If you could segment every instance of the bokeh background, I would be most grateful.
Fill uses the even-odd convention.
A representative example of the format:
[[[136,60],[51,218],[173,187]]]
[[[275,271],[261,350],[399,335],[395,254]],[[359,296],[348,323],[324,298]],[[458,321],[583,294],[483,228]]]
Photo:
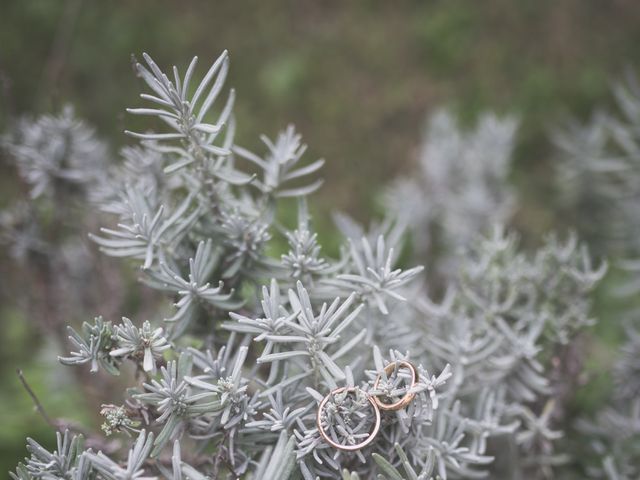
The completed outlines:
[[[121,132],[145,121],[125,116],[124,107],[136,105],[140,82],[132,72],[132,57],[148,51],[159,64],[185,67],[193,55],[199,55],[202,68],[225,48],[231,52],[230,84],[237,89],[238,143],[257,150],[261,132],[271,136],[289,123],[295,124],[309,145],[308,157],[328,159],[322,175],[328,180],[314,199],[313,212],[323,241],[332,248],[331,211],[342,210],[365,222],[378,212],[380,191],[394,177],[412,170],[427,114],[448,106],[464,124],[472,124],[481,112],[488,110],[521,118],[511,177],[520,202],[512,224],[529,243],[550,229],[565,231],[572,226],[575,213],[557,207],[557,188],[552,180],[556,153],[549,132],[571,118],[586,119],[597,109],[611,106],[610,83],[637,69],[640,40],[640,3],[633,0],[570,0],[404,1],[270,0],[223,1],[109,0],[4,0],[0,2],[0,127],[3,131],[19,116],[59,110],[68,103],[111,145],[114,152],[129,141]],[[51,414],[94,423],[94,406],[74,395],[75,383],[55,362],[64,334],[43,333],[30,306],[38,304],[37,316],[59,308],[67,299],[48,295],[38,282],[53,281],[25,273],[22,266],[2,250],[0,262],[0,473],[9,470],[24,454],[24,436],[51,438],[49,427],[36,413],[14,370],[20,368]],[[105,259],[96,272],[108,271],[117,286],[93,292],[93,306],[118,295],[118,305],[133,312],[146,302],[136,296],[135,279],[116,259]],[[0,210],[27,190],[6,158],[0,158]],[[595,304],[604,326],[611,310],[603,299]],[[73,324],[100,312],[70,313]],[[613,347],[618,334],[600,326]],[[599,399],[591,394],[583,399],[586,410]],[[59,212],[73,222],[74,211]]]

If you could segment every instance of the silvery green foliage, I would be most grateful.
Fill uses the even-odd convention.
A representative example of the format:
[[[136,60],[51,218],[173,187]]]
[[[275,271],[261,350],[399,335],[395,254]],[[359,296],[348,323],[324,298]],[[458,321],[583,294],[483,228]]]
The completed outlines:
[[[157,361],[162,357],[162,353],[170,347],[161,327],[152,328],[149,321],[144,321],[142,327],[137,327],[128,319],[123,317],[123,324],[114,326],[111,321],[104,321],[102,317],[95,317],[93,325],[85,321],[82,326],[82,334],[75,331],[72,327],[68,327],[70,334],[69,339],[77,351],[72,351],[69,357],[59,357],[60,362],[66,365],[76,365],[89,364],[91,372],[96,373],[100,367],[112,375],[119,375],[119,366],[123,359],[129,359],[140,366],[145,372],[151,372],[155,373]]]
[[[84,449],[84,438],[78,434],[73,436],[67,431],[63,434],[57,433],[57,450],[49,452],[35,441],[28,439],[28,447],[31,457],[26,459],[24,464],[20,464],[15,473],[9,473],[14,480],[31,480],[35,479],[52,480],[156,480],[163,478],[174,480],[204,480],[208,479],[181,459],[179,442],[175,442],[171,459],[172,470],[161,469],[162,477],[151,473],[147,464],[154,440],[153,433],[146,433],[143,429],[138,435],[126,456],[126,461],[122,462],[115,461],[101,451],[95,452],[91,449]]]
[[[304,186],[290,189],[283,188],[285,182],[306,176],[319,170],[325,162],[321,159],[305,166],[300,166],[299,164],[307,146],[301,143],[301,134],[296,134],[293,126],[289,125],[286,130],[280,133],[274,143],[265,136],[260,137],[268,148],[269,152],[266,157],[262,158],[247,150],[239,147],[234,148],[235,153],[258,166],[262,171],[262,178],[256,180],[255,184],[263,193],[279,197],[298,197],[312,193],[321,186],[323,180],[318,180]]]
[[[558,178],[567,194],[565,199],[570,207],[588,211],[587,221],[580,225],[585,235],[589,235],[603,248],[624,259],[616,261],[616,265],[627,273],[621,285],[616,285],[617,292],[624,298],[636,298],[640,288],[640,263],[637,259],[640,249],[638,238],[640,223],[640,89],[636,78],[630,77],[626,83],[615,85],[614,92],[619,112],[611,113],[599,111],[584,125],[574,124],[564,131],[556,134],[555,141],[562,155],[558,168]],[[590,438],[591,451],[584,453],[594,461],[588,463],[587,472],[591,478],[605,478],[609,480],[624,480],[638,477],[640,461],[640,407],[637,398],[640,388],[640,365],[637,360],[640,349],[640,336],[637,329],[637,308],[625,314],[629,323],[626,327],[627,339],[611,372],[614,382],[609,405],[602,408],[593,419],[581,419],[578,423],[579,429]]]
[[[640,475],[640,424],[640,402],[637,397],[629,401],[619,403],[602,409],[593,421],[582,420],[578,425],[582,433],[589,436],[591,448],[596,455],[597,463],[588,465],[587,472],[590,478],[604,478],[608,480],[630,480],[636,478]]]
[[[522,466],[525,471],[533,472],[546,478],[553,478],[555,468],[565,465],[571,458],[567,453],[557,452],[556,443],[564,437],[564,432],[554,429],[552,417],[554,409],[554,400],[548,400],[539,414],[535,413],[527,407],[516,408],[523,425],[515,434],[515,442],[522,453]]]
[[[223,88],[229,65],[228,56],[225,51],[209,69],[191,97],[190,94],[190,82],[197,64],[197,56],[192,60],[184,76],[180,77],[177,68],[173,67],[173,81],[167,77],[147,54],[142,54],[147,65],[136,64],[138,73],[154,94],[142,94],[141,98],[150,102],[156,108],[132,108],[127,110],[133,114],[154,116],[165,122],[171,131],[166,133],[144,133],[126,132],[133,136],[139,138],[158,141],[157,149],[162,152],[173,153],[178,157],[165,171],[171,172],[204,159],[205,152],[215,155],[229,155],[229,150],[223,146],[216,146],[215,142],[224,125],[231,113],[235,96],[233,89],[229,95],[225,105],[214,123],[205,123],[205,117]]]
[[[290,278],[308,283],[312,283],[314,279],[319,277],[326,273],[331,266],[326,259],[321,256],[321,247],[318,242],[316,233],[311,230],[310,220],[307,206],[305,201],[301,201],[298,210],[298,226],[294,231],[285,233],[289,247],[288,253],[281,256],[281,263]]]
[[[69,338],[73,346],[78,351],[72,351],[69,357],[59,357],[60,362],[66,365],[75,365],[90,364],[90,372],[97,372],[100,366],[106,371],[114,375],[118,375],[119,371],[117,367],[119,360],[110,352],[114,351],[115,341],[114,329],[110,321],[104,321],[102,317],[95,317],[93,325],[88,322],[84,322],[82,326],[82,334],[80,334],[71,327],[68,328],[70,334]]]
[[[397,442],[394,446],[397,453],[401,460],[401,464],[404,475],[383,457],[376,453],[373,454],[373,458],[380,467],[383,472],[382,478],[388,478],[391,480],[431,480],[435,477],[432,476],[435,465],[435,459],[433,451],[429,451],[418,473],[414,468],[400,445]],[[352,474],[348,476],[345,472],[344,480],[358,480],[357,474]]]
[[[133,134],[142,144],[123,151],[124,163],[99,184],[92,198],[102,210],[117,216],[116,225],[93,237],[107,255],[123,257],[139,267],[144,285],[169,295],[171,312],[139,326],[125,318],[119,326],[99,318],[71,335],[73,352],[60,361],[117,374],[126,359],[137,365],[135,384],[123,394],[122,407],[102,406],[108,432],[140,432],[127,456],[88,451],[78,455],[88,478],[257,479],[276,478],[426,479],[499,478],[503,472],[493,470],[494,455],[535,449],[530,462],[512,461],[523,478],[539,478],[563,458],[553,450],[558,437],[548,410],[542,408],[554,391],[548,377],[549,352],[590,323],[588,295],[606,269],[592,267],[587,253],[573,238],[564,243],[551,239],[534,255],[521,254],[515,237],[498,228],[488,237],[475,236],[481,224],[494,222],[489,209],[506,217],[511,200],[504,182],[515,123],[486,117],[475,134],[461,134],[447,115],[434,119],[428,157],[463,159],[461,163],[424,166],[425,177],[447,186],[433,201],[438,214],[428,220],[468,249],[442,303],[431,302],[419,278],[423,267],[403,268],[399,261],[407,219],[381,221],[367,231],[343,215],[338,222],[344,238],[340,259],[323,255],[312,228],[305,197],[321,185],[311,177],[323,161],[306,163],[300,137],[290,126],[273,141],[263,138],[268,152],[261,158],[234,143],[233,92],[219,105],[229,62],[225,51],[197,83],[195,58],[183,77],[175,67],[169,77],[146,54],[138,72],[152,92],[141,97],[154,105],[131,112],[158,117],[167,130]],[[393,412],[383,412],[380,433],[369,446],[356,452],[337,451],[322,439],[316,422],[318,404],[336,387],[351,387],[354,393],[332,395],[320,420],[329,437],[347,444],[366,438],[373,424],[369,396],[395,401],[407,393],[416,394],[409,407]],[[277,220],[277,204],[291,196],[298,202],[299,219],[291,231]],[[402,367],[384,374],[385,364],[408,360],[416,366],[420,380],[411,386]],[[271,257],[273,241],[289,246],[283,257]],[[505,440],[512,449],[490,448]],[[37,470],[23,478],[39,478]]]
[[[432,253],[432,261],[439,260],[438,268],[447,273],[456,268],[455,255],[458,247],[465,247],[489,225],[505,223],[511,215],[514,205],[514,195],[507,181],[518,122],[510,117],[501,118],[489,113],[481,115],[474,129],[467,131],[459,127],[452,113],[443,110],[432,115],[428,120],[419,153],[417,174],[411,177],[399,179],[387,193],[386,201],[389,205],[391,213],[405,223],[413,235],[418,254]],[[443,249],[450,253],[436,257],[433,252]]]
[[[8,246],[12,256],[22,261],[28,260],[31,255],[44,255],[59,268],[64,261],[63,250],[67,244],[59,237],[53,241],[48,237],[49,221],[46,214],[47,209],[52,209],[56,212],[77,207],[71,200],[83,200],[99,182],[108,166],[108,155],[106,146],[86,123],[76,118],[72,107],[66,106],[59,115],[43,115],[36,118],[20,118],[8,133],[0,137],[0,146],[15,165],[20,178],[29,188],[30,201],[19,201],[0,212],[0,241]],[[58,214],[54,213],[55,220],[59,221]],[[63,265],[68,269],[73,265]]]
[[[75,480],[95,478],[95,475],[89,473],[88,462],[85,462],[82,436],[71,436],[69,432],[65,430],[64,434],[57,432],[57,450],[49,452],[34,440],[28,439],[27,448],[31,456],[25,459],[25,463],[18,466],[16,473],[9,473],[14,480],[25,480],[36,479],[51,480],[62,479]]]
[[[616,394],[619,399],[625,401],[630,401],[636,398],[640,397],[640,331],[629,324],[626,329],[627,341],[621,348],[618,359],[614,367],[613,373],[616,387]]]
[[[198,304],[203,303],[222,309],[229,310],[239,307],[242,302],[232,299],[234,291],[224,292],[224,284],[221,280],[216,287],[212,287],[208,281],[218,260],[217,255],[213,251],[212,243],[209,239],[206,243],[201,241],[198,245],[194,257],[189,259],[189,272],[186,279],[181,277],[180,273],[168,266],[164,261],[160,261],[158,270],[149,272],[149,278],[146,283],[152,287],[174,293],[180,299],[174,304],[178,309],[174,316],[165,320],[176,324],[174,335],[181,333],[188,325]]]
[[[353,345],[362,338],[362,334],[355,335],[348,343],[340,342],[342,332],[350,326],[362,309],[363,304],[351,309],[357,294],[353,293],[343,302],[338,297],[329,305],[324,302],[318,311],[314,311],[308,292],[299,281],[296,290],[288,290],[288,309],[281,303],[277,306],[282,322],[276,330],[265,338],[273,347],[267,347],[257,359],[257,363],[271,363],[272,369],[277,369],[282,360],[288,360],[290,364],[299,358],[303,359],[302,371],[306,371],[299,377],[312,376],[314,386],[322,379],[332,384],[336,380],[344,380],[344,374],[335,361],[348,352]],[[265,296],[263,304],[278,298],[278,284],[272,281],[271,291],[272,297]],[[246,327],[227,324],[227,328],[233,331],[246,331]],[[251,320],[245,317],[233,315],[239,323],[251,324]],[[328,350],[335,350],[335,344],[343,347],[329,355]],[[272,305],[263,311],[267,315],[272,309]]]
[[[19,118],[12,122],[8,133],[0,137],[0,147],[3,155],[15,169],[16,178],[10,178],[20,187],[17,191],[24,192],[0,210],[0,249],[19,264],[15,285],[30,284],[30,289],[17,288],[9,294],[18,302],[26,306],[25,318],[56,338],[63,338],[64,327],[71,318],[83,318],[88,308],[92,310],[96,299],[95,293],[110,281],[106,269],[96,274],[96,256],[85,236],[87,225],[95,224],[96,214],[88,215],[89,205],[88,198],[104,177],[110,160],[106,145],[99,139],[93,129],[76,117],[71,106],[65,106],[59,114]],[[109,303],[100,298],[101,304],[107,309]],[[42,300],[64,298],[64,301]],[[113,303],[119,303],[116,294]]]
[[[2,138],[2,145],[16,161],[20,174],[31,187],[30,193],[33,200],[43,195],[50,196],[56,195],[61,186],[83,188],[89,187],[97,181],[106,166],[108,157],[105,145],[96,138],[94,130],[76,118],[72,108],[68,105],[58,116],[44,115],[35,120],[24,119],[19,122],[12,133]]]
[[[609,404],[599,410],[593,419],[580,419],[577,425],[578,429],[590,438],[589,446],[593,449],[589,454],[597,460],[587,465],[587,472],[591,478],[605,478],[609,480],[626,480],[636,478],[640,475],[640,402],[638,395],[640,387],[640,365],[639,361],[640,345],[640,334],[635,328],[627,326],[627,340],[620,352],[619,357],[613,368],[614,385],[613,394]]]
[[[230,252],[227,258],[224,270],[222,274],[222,278],[230,278],[240,275],[259,275],[262,268],[268,267],[268,261],[263,251],[266,244],[271,237],[268,224],[252,214],[248,216],[243,214],[239,210],[235,209],[229,212],[222,213],[219,231],[225,238],[224,243]]]
[[[555,139],[562,156],[558,166],[558,180],[569,194],[567,205],[584,213],[576,218],[587,220],[579,225],[585,236],[590,236],[598,247],[617,257],[616,265],[629,274],[617,290],[623,296],[635,296],[640,290],[640,242],[640,141],[640,87],[636,78],[630,77],[625,84],[619,84],[614,87],[619,113],[615,114],[599,112],[585,125],[574,124],[565,130],[556,133]],[[637,310],[628,314],[633,321],[637,316]]]
[[[120,222],[117,229],[102,228],[101,231],[105,236],[90,235],[92,239],[101,247],[102,251],[110,255],[135,258],[144,260],[143,268],[148,269],[163,249],[172,249],[180,241],[181,237],[200,212],[196,209],[189,215],[184,215],[191,205],[192,197],[187,197],[175,210],[171,216],[166,215],[163,205],[158,206],[151,203],[147,195],[143,192],[128,188],[122,195]]]
[[[425,300],[419,307],[428,317],[425,325],[437,334],[428,335],[424,348],[447,363],[456,363],[469,373],[457,378],[462,384],[467,375],[490,376],[503,380],[514,373],[518,379],[512,393],[517,399],[528,401],[544,391],[545,382],[540,374],[541,366],[536,359],[547,343],[567,343],[576,331],[593,322],[589,315],[590,303],[587,293],[591,291],[606,272],[606,262],[595,267],[591,264],[586,249],[578,244],[573,236],[563,244],[551,236],[533,258],[519,252],[517,237],[497,227],[490,237],[481,238],[470,247],[466,262],[442,303],[437,305]],[[481,360],[490,354],[502,359],[487,367],[491,372],[483,372]],[[483,384],[479,379],[470,385]],[[506,378],[499,373],[502,368]],[[522,377],[530,380],[521,382]]]
[[[533,478],[547,474],[552,467],[566,458],[554,452],[554,441],[560,438],[548,424],[551,411],[538,411],[540,402],[552,396],[553,388],[548,378],[550,366],[545,352],[569,341],[579,331],[590,323],[588,294],[606,271],[605,263],[596,268],[592,266],[585,251],[571,238],[564,244],[552,238],[532,257],[519,252],[516,237],[496,228],[492,235],[474,242],[451,289],[439,305],[425,300],[418,307],[421,313],[415,318],[415,328],[425,333],[415,337],[412,351],[426,356],[436,368],[450,364],[453,372],[449,396],[439,408],[443,411],[454,409],[473,439],[472,444],[482,453],[493,438],[506,438],[526,461],[519,461],[523,473]],[[508,478],[508,472],[494,472]]]
[[[0,212],[0,241],[3,245],[7,245],[8,253],[14,258],[24,263],[34,251],[40,254],[46,254],[50,252],[50,246],[44,237],[41,226],[37,220],[37,214],[31,204],[25,201],[21,201]]]
[[[349,240],[350,250],[350,260],[352,264],[353,273],[339,273],[335,279],[328,280],[325,283],[334,287],[338,291],[355,291],[361,299],[365,300],[368,304],[376,306],[382,314],[386,315],[390,312],[386,304],[389,298],[403,301],[407,300],[398,292],[424,269],[420,266],[404,271],[393,266],[397,261],[393,247],[388,248],[385,243],[384,236],[379,235],[373,247],[367,238],[363,237],[360,242]]]
[[[581,208],[588,212],[588,222],[581,225],[585,232],[598,240],[626,253],[637,254],[640,247],[637,242],[640,225],[640,119],[640,87],[636,79],[631,77],[626,84],[619,84],[613,88],[620,114],[612,114],[598,111],[590,121],[583,125],[575,123],[555,134],[554,138],[561,153],[561,160],[558,164],[558,180],[562,187],[567,203],[575,208]]]
[[[187,378],[192,372],[192,358],[187,354],[182,354],[177,361],[170,361],[167,366],[161,368],[161,378],[157,380],[153,379],[148,383],[143,384],[144,393],[137,393],[133,397],[144,404],[150,405],[156,408],[159,415],[156,421],[160,424],[164,425],[156,440],[153,455],[157,455],[167,442],[180,435],[190,420],[208,412],[216,412],[222,408],[222,402],[214,398],[214,393],[194,391],[191,384],[187,382]]]
[[[129,451],[125,465],[123,465],[113,460],[101,452],[95,453],[88,451],[83,454],[87,459],[91,466],[91,472],[97,474],[98,478],[109,480],[122,480],[126,479],[139,480],[155,480],[159,477],[146,475],[143,464],[147,460],[153,444],[153,433],[147,434],[143,429],[132,447]]]
[[[149,321],[143,322],[142,327],[136,327],[128,318],[123,317],[122,324],[115,327],[114,337],[120,348],[110,351],[110,356],[117,357],[131,358],[137,361],[142,360],[142,364],[144,372],[150,372],[155,373],[157,360],[162,358],[162,352],[171,347],[164,336],[162,327],[152,328]]]

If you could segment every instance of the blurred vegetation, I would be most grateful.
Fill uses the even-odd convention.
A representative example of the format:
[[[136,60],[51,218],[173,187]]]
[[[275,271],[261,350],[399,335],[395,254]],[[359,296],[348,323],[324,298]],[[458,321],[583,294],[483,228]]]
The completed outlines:
[[[518,114],[522,119],[513,177],[521,204],[514,223],[526,238],[537,238],[542,231],[571,226],[571,216],[554,208],[555,188],[552,182],[553,151],[548,140],[549,130],[570,116],[587,117],[595,106],[608,107],[610,83],[636,64],[637,46],[640,41],[640,3],[633,0],[574,0],[402,1],[272,0],[220,1],[115,0],[104,2],[86,0],[25,0],[3,2],[0,18],[0,127],[4,128],[17,116],[55,110],[70,102],[115,148],[127,142],[121,130],[142,125],[145,120],[125,116],[124,107],[138,105],[139,82],[131,69],[131,57],[147,50],[159,63],[185,66],[193,54],[202,58],[201,67],[227,48],[232,58],[230,82],[237,90],[238,142],[259,151],[258,133],[273,135],[289,122],[296,124],[310,147],[308,156],[327,158],[324,176],[331,179],[315,198],[317,225],[325,243],[332,244],[329,212],[339,208],[363,220],[371,216],[379,189],[400,172],[411,169],[426,114],[439,106],[449,105],[468,123],[485,109]],[[52,413],[78,418],[84,408],[59,395],[65,374],[53,361],[57,347],[43,343],[12,299],[9,286],[16,266],[0,256],[0,380],[3,386],[0,395],[0,473],[12,467],[24,451],[24,435],[51,436],[45,423],[37,416],[14,371],[21,367]],[[0,208],[21,191],[12,169],[5,163],[0,164]]]

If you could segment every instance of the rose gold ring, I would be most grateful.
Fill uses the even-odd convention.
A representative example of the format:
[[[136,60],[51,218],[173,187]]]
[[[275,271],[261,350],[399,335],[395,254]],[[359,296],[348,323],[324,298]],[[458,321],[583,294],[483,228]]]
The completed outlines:
[[[322,420],[323,412],[328,401],[335,395],[343,392],[348,393],[356,392],[359,389],[355,387],[342,387],[333,390],[326,396],[324,398],[319,405],[316,420],[319,433],[326,442],[335,448],[346,451],[356,451],[370,444],[376,436],[380,428],[381,422],[381,418],[379,409],[372,397],[370,395],[366,394],[367,399],[373,409],[375,417],[374,426],[365,439],[359,443],[351,445],[343,445],[338,443],[329,437],[322,424]]]
[[[379,396],[375,396],[374,400],[376,404],[381,410],[392,411],[398,410],[407,407],[412,402],[415,397],[415,393],[406,393],[401,399],[394,403],[390,404],[382,402]],[[411,374],[411,382],[408,389],[410,389],[416,385],[418,381],[418,374],[416,368],[410,362],[402,360],[390,363],[383,369],[387,377],[397,368],[404,367],[408,369]],[[377,389],[382,378],[382,374],[378,374],[374,383],[373,390]]]

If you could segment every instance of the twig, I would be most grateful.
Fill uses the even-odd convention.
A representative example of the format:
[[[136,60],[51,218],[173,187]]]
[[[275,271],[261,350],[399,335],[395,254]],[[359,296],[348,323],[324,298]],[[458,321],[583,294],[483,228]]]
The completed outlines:
[[[215,480],[219,480],[219,472],[222,460],[225,455],[224,454],[223,444],[221,443],[217,452],[214,459],[212,477]],[[225,435],[225,440],[226,438],[226,433]]]
[[[16,369],[16,372],[23,386],[31,398],[34,404],[36,409],[50,427],[56,430],[63,431],[67,429],[81,434],[92,442],[100,450],[108,452],[114,450],[111,446],[103,441],[101,438],[93,436],[92,432],[72,421],[62,420],[54,420],[49,416],[33,390],[27,381],[21,369]]]
[[[28,383],[21,369],[16,369],[16,372],[23,386],[31,398],[34,404],[36,409],[40,414],[43,418],[52,428],[57,429],[57,424],[49,416],[33,390]]]

